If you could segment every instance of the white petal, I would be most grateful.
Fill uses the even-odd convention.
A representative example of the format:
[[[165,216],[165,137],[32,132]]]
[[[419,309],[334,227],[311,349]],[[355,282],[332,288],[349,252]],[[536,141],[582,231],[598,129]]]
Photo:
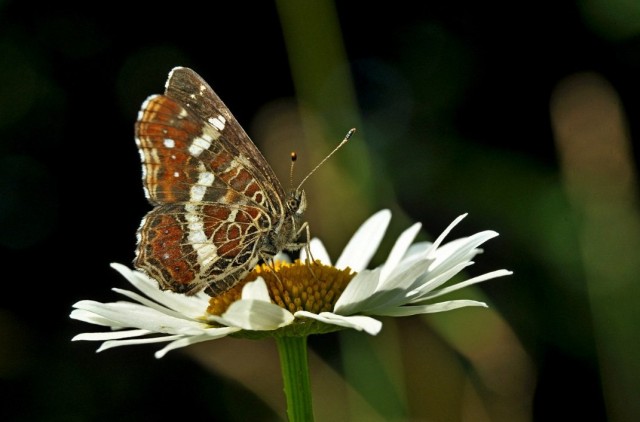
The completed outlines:
[[[364,331],[371,335],[375,335],[378,334],[382,327],[382,323],[376,319],[366,316],[343,316],[328,312],[323,312],[319,314],[315,314],[307,311],[297,311],[295,314],[296,317],[304,317],[314,319],[324,323],[334,325],[355,329],[359,331]]]
[[[282,252],[278,252],[272,259],[272,261],[280,261],[288,263],[291,263],[291,259],[288,254],[285,253],[281,251]]]
[[[212,315],[210,318],[222,324],[232,327],[238,327],[248,330],[274,330],[289,324],[293,322],[294,318],[289,311],[269,302],[258,300],[249,300],[241,299],[231,304],[225,313],[220,317]]]
[[[419,305],[403,306],[380,310],[375,314],[382,316],[395,316],[393,317],[409,316],[419,314],[434,313],[452,310],[463,307],[473,306],[488,307],[486,303],[470,300],[454,300],[452,301],[444,302],[426,305]]]
[[[436,251],[432,251],[431,256],[435,259],[430,269],[430,271],[438,267],[443,266],[451,262],[456,263],[461,261],[468,260],[474,256],[480,251],[476,248],[491,238],[493,238],[499,235],[495,231],[487,230],[462,239],[459,239],[443,246]]]
[[[413,286],[413,290],[409,294],[412,298],[413,302],[421,300],[434,290],[447,282],[456,275],[467,267],[473,263],[461,262],[443,272],[428,272],[423,276],[418,278]]]
[[[219,328],[215,335],[210,335],[210,334],[198,336],[190,337],[185,337],[178,339],[174,341],[155,353],[155,357],[159,359],[165,356],[169,351],[188,346],[194,344],[206,341],[213,340],[224,337],[231,333],[239,331],[239,329],[229,327]]]
[[[382,284],[378,280],[380,269],[358,273],[345,289],[334,307],[334,312],[341,315],[350,315],[358,313],[377,313],[377,309],[382,308],[400,306],[410,301],[410,296],[415,294],[415,285],[420,276],[425,273],[430,263],[427,259],[413,260],[407,263],[401,262]]]
[[[270,299],[268,289],[264,280],[260,275],[253,281],[248,283],[243,286],[241,298],[245,300],[256,300],[270,303]]]
[[[319,260],[322,264],[331,266],[331,261],[328,253],[322,242],[317,238],[312,238],[309,244],[309,248],[312,256],[314,260]],[[302,248],[300,254],[300,259],[303,263],[307,258],[307,252],[306,248]]]
[[[404,231],[397,240],[394,245],[385,263],[382,268],[380,276],[380,283],[383,283],[395,268],[405,255],[408,249],[418,233],[421,227],[421,223],[416,223]]]
[[[433,243],[429,249],[428,248],[427,257],[432,258],[431,254],[438,248],[444,239],[457,224],[469,214],[466,213],[462,215],[457,217],[441,234]]]
[[[369,298],[375,293],[379,278],[380,272],[380,268],[373,270],[365,270],[358,273],[349,283],[334,305],[334,312],[341,315],[349,315],[358,312],[358,305]]]
[[[173,317],[162,313],[142,305],[126,302],[120,302],[104,304],[99,302],[84,300],[73,305],[77,308],[94,313],[113,322],[113,325],[117,327],[132,327],[144,329],[154,332],[173,334],[180,332],[183,333],[187,331],[198,333],[204,329],[204,324],[195,321],[191,321]]]
[[[354,272],[359,272],[366,268],[370,260],[375,253],[387,229],[391,216],[390,210],[382,210],[373,215],[363,223],[350,240],[343,251],[335,266],[337,269],[343,269],[349,266]]]
[[[209,296],[202,292],[192,296],[188,296],[168,291],[163,291],[159,289],[157,282],[140,272],[131,270],[126,266],[116,263],[112,263],[111,267],[115,269],[140,291],[150,298],[168,307],[186,315],[199,315],[207,308]]]
[[[407,296],[412,290],[413,283],[419,276],[425,272],[430,262],[426,260],[412,262],[412,264],[393,274],[390,277],[386,282],[380,285],[378,291],[366,300],[354,305],[355,313],[377,314],[379,309],[383,309],[390,307],[400,306],[405,304],[410,300]]]
[[[165,306],[144,297],[135,292],[127,290],[116,288],[112,288],[112,290],[137,302],[150,308],[167,315],[177,318],[191,320],[198,317],[203,315],[205,308],[200,308],[198,313],[196,315],[188,316],[180,312],[171,309]]]
[[[89,323],[97,325],[105,326],[115,328],[124,328],[124,326],[118,325],[113,321],[107,318],[105,318],[92,312],[81,309],[75,309],[70,313],[70,318]],[[75,306],[78,304],[74,304],[74,308]]]
[[[100,352],[116,347],[131,345],[149,344],[172,341],[184,337],[180,335],[165,335],[161,336],[138,339],[118,340],[112,340],[102,343],[96,352]]]
[[[430,262],[425,259],[421,260],[415,260],[408,262],[401,262],[388,276],[386,280],[380,282],[376,291],[381,291],[400,290],[407,291],[411,289],[416,279],[427,272]]]
[[[424,300],[427,300],[450,293],[452,292],[486,280],[509,275],[513,274],[514,272],[502,269],[491,272],[485,274],[480,276],[474,277],[470,279],[463,282],[457,283],[432,293],[432,294],[424,297]]]
[[[72,341],[77,341],[81,340],[90,341],[101,341],[119,339],[137,337],[147,335],[152,333],[147,330],[138,330],[129,330],[113,331],[105,332],[83,333],[77,335],[72,338]]]
[[[434,254],[434,261],[442,262],[450,258],[450,256],[463,247],[464,244],[469,241],[469,237],[465,237],[463,238],[459,238],[448,242],[440,246]],[[475,256],[479,251],[475,250],[471,256]],[[433,267],[436,267],[440,264],[436,263]],[[470,248],[465,248],[466,251]],[[468,258],[471,259],[471,257]]]
[[[404,259],[407,260],[414,258],[412,257],[424,258],[426,255],[426,251],[432,247],[433,243],[431,242],[424,241],[422,242],[417,242],[411,245],[408,249],[405,255]]]

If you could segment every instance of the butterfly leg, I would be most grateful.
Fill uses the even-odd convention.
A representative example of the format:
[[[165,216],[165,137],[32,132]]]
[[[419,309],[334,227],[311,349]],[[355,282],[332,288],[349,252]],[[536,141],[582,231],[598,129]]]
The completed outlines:
[[[280,285],[278,287],[281,289],[285,288],[283,282],[280,278],[276,269],[275,263],[274,262],[274,258],[276,258],[272,255],[264,254],[260,254],[260,257],[263,262],[271,269],[272,273],[273,274]]]
[[[315,280],[318,280],[318,278],[313,271],[312,266],[311,268],[311,263],[316,262],[312,254],[310,247],[310,228],[308,222],[304,222],[299,229],[296,234],[296,238],[300,236],[304,230],[306,234],[306,242],[300,247],[304,247],[307,254],[306,264],[309,271]]]

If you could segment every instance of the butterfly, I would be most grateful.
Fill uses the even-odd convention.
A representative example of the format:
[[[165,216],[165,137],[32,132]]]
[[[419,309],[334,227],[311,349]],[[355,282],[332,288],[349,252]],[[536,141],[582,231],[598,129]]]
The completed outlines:
[[[266,160],[225,105],[205,81],[192,69],[177,66],[169,74],[163,95],[152,95],[143,102],[135,126],[135,138],[142,161],[143,185],[147,199],[154,207],[143,219],[137,233],[137,246],[134,266],[156,280],[161,289],[192,295],[205,289],[209,295],[218,295],[228,290],[247,275],[259,261],[266,261],[282,250],[297,250],[307,244],[309,237],[308,226],[303,217],[307,204],[304,190],[299,187],[286,192]],[[297,241],[306,229],[307,242]]]

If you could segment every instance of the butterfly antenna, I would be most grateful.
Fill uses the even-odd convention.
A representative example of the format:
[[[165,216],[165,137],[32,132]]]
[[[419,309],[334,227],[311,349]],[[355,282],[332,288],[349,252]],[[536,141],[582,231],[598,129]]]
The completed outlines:
[[[336,152],[347,142],[356,131],[356,129],[352,127],[347,133],[341,142],[314,168],[310,171],[307,175],[300,183],[296,189],[296,191],[299,191],[301,187],[312,174],[320,167]],[[292,154],[292,165],[295,160],[293,152]]]
[[[292,151],[290,155],[291,160],[290,173],[290,182],[289,186],[292,187],[293,187],[293,174],[295,161],[297,160],[297,155],[295,151]]]

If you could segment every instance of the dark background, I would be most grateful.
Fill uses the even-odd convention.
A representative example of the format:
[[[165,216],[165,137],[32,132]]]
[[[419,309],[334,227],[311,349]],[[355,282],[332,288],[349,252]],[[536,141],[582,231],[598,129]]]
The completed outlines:
[[[7,421],[40,420],[119,420],[164,419],[175,409],[189,409],[190,415],[211,420],[267,419],[270,410],[236,381],[207,373],[188,356],[178,351],[157,362],[153,357],[154,346],[122,348],[95,355],[96,344],[69,342],[74,334],[95,329],[68,318],[72,304],[81,299],[114,300],[109,288],[125,284],[107,264],[132,262],[137,225],[149,207],[141,190],[139,158],[133,140],[133,126],[140,103],[151,93],[161,93],[167,73],[175,64],[195,68],[216,90],[262,149],[266,147],[252,131],[252,120],[265,104],[296,95],[278,9],[270,2],[211,2],[196,6],[186,1],[165,7],[152,3],[117,8],[113,5],[7,1],[0,4],[0,242],[4,287],[0,300],[0,419]],[[403,212],[404,221],[423,221],[425,232],[435,236],[458,214],[471,212],[459,236],[491,227],[502,235],[488,244],[474,274],[499,268],[514,269],[514,277],[480,286],[496,311],[506,320],[536,368],[530,419],[608,419],[580,246],[580,217],[565,194],[549,110],[551,94],[562,80],[578,72],[597,72],[619,95],[632,140],[638,131],[640,48],[637,11],[610,9],[619,14],[606,15],[596,2],[549,2],[490,6],[483,2],[441,1],[418,6],[396,2],[377,7],[369,3],[337,2],[336,9],[362,119],[362,142],[374,169],[372,178],[384,179],[385,193],[369,198],[368,213],[387,206]],[[337,338],[313,339],[312,346],[329,361],[336,358]],[[333,145],[350,126],[345,122],[326,143]],[[337,157],[336,162],[348,169],[350,159]],[[347,237],[335,240],[335,253]],[[342,214],[351,204],[337,205]],[[631,260],[638,251],[627,250]],[[334,214],[315,218],[341,218]],[[637,150],[629,158],[636,163]]]

